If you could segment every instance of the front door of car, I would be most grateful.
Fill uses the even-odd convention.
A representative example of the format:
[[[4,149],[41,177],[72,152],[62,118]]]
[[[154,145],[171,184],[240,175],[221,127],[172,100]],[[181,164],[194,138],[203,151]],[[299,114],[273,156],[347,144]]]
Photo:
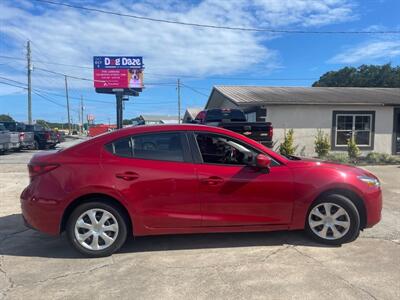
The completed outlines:
[[[246,164],[247,161],[258,154],[251,147],[225,136],[205,133],[196,133],[192,140],[192,144],[196,141],[203,162],[196,165],[199,183],[199,195],[203,208],[203,219],[202,226],[274,225],[290,223],[293,205],[293,187],[292,176],[289,168],[274,161],[268,174]]]
[[[165,133],[156,133],[137,135],[120,139],[106,146],[102,159],[102,163],[106,172],[110,174],[116,188],[129,203],[129,206],[134,215],[134,223],[149,229],[154,228],[179,228],[201,226],[201,208],[200,203],[195,192],[198,184],[194,166],[190,158],[186,136],[178,132]]]

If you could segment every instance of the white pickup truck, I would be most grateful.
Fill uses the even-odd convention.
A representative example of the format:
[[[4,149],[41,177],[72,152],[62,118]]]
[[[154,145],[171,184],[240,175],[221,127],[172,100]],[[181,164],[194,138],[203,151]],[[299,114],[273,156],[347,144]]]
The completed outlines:
[[[19,133],[13,132],[8,131],[4,126],[5,125],[0,125],[0,153],[3,153],[9,150],[18,150],[20,147],[20,142]]]

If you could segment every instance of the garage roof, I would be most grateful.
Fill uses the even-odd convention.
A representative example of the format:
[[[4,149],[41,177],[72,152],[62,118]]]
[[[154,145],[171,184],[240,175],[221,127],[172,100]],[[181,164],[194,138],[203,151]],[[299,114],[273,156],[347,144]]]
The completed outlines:
[[[351,87],[277,87],[255,86],[214,86],[208,101],[207,106],[208,107],[213,98],[221,95],[237,105],[241,106],[269,104],[296,104],[325,105],[329,104],[354,105],[400,105],[400,88],[373,88]]]

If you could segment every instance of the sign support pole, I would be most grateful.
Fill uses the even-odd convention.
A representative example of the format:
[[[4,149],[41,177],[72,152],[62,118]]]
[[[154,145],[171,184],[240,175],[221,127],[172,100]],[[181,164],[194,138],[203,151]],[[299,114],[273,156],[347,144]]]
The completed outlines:
[[[116,104],[117,122],[117,129],[121,129],[122,128],[123,116],[122,102],[123,100],[123,93],[119,92],[118,92],[114,95],[116,95]]]

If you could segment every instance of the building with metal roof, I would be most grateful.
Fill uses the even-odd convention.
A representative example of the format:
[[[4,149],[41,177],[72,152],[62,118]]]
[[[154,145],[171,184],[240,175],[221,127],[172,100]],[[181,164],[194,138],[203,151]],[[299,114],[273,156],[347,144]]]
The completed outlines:
[[[200,112],[204,109],[203,108],[197,107],[190,107],[186,109],[182,122],[185,123],[190,123],[195,119],[199,112]]]
[[[274,140],[277,145],[282,141],[285,130],[293,128],[295,133],[295,141],[298,146],[298,150],[307,155],[315,156],[314,147],[314,141],[318,128],[330,135],[332,151],[345,151],[348,139],[353,138],[363,152],[373,151],[394,154],[400,154],[400,88],[370,88],[348,87],[280,87],[258,86],[215,86],[212,91],[207,102],[206,109],[217,108],[240,108],[244,110],[249,121],[267,121],[272,123],[274,127]]]

